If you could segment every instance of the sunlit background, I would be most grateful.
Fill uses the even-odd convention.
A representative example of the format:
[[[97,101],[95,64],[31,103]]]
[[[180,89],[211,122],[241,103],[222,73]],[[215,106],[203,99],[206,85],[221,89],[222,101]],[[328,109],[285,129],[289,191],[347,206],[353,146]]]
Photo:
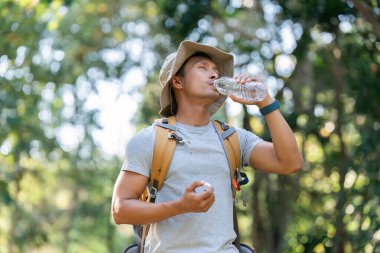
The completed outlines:
[[[185,39],[206,43],[232,53],[235,60],[235,74],[246,73],[263,79],[271,95],[280,101],[283,114],[294,131],[305,160],[301,173],[289,176],[269,175],[245,168],[251,180],[248,186],[249,206],[245,208],[238,204],[242,240],[256,247],[259,253],[307,252],[326,253],[380,252],[380,169],[380,120],[379,102],[380,98],[380,10],[378,1],[368,0],[304,1],[286,0],[145,1],[61,0],[2,0],[0,4],[0,253],[39,252],[121,252],[133,239],[130,225],[115,226],[109,214],[113,185],[123,162],[124,151],[129,140],[140,129],[149,125],[158,117],[160,87],[157,74],[166,55],[175,51],[181,41]],[[228,100],[214,117],[254,132],[269,141],[270,135],[257,107],[241,105]]]

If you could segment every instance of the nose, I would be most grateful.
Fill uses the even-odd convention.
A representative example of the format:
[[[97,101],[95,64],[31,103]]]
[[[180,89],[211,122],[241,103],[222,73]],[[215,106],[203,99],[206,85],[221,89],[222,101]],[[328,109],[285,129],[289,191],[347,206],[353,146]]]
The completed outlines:
[[[211,77],[210,75],[210,79],[213,79],[211,80],[216,79],[219,77],[219,76],[217,72],[215,71],[213,71]]]

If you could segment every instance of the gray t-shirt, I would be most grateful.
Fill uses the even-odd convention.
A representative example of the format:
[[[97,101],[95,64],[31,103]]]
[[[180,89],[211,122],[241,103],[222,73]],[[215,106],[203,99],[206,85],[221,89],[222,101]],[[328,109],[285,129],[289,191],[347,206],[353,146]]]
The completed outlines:
[[[237,253],[238,251],[232,244],[236,236],[233,226],[233,200],[231,191],[230,172],[229,165],[222,145],[212,123],[198,127],[188,126],[177,122],[177,134],[188,142],[177,145],[163,185],[157,196],[156,202],[164,202],[179,199],[182,195],[185,188],[193,181],[202,180],[210,183],[214,188],[215,202],[206,213],[189,213],[178,215],[152,225],[149,232],[145,246],[145,253],[168,253],[172,252],[189,253],[216,253]],[[126,152],[126,158],[121,170],[133,171],[149,178],[155,141],[155,128],[154,124],[142,130],[129,141]],[[262,139],[250,132],[243,129],[237,129],[243,164],[248,166],[250,155],[253,149]]]

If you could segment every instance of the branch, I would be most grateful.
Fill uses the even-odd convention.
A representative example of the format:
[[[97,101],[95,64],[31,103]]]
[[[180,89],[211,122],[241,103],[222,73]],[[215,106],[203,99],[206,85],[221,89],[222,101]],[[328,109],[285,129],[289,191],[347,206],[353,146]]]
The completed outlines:
[[[365,20],[372,25],[374,33],[379,40],[380,38],[380,22],[373,13],[372,9],[371,8],[368,4],[361,0],[352,0],[355,9],[361,13],[362,13]]]

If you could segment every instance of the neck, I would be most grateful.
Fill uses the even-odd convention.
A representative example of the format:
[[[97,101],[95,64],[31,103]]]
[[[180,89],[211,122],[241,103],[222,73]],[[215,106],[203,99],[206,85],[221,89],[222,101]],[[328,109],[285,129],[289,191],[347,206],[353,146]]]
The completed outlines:
[[[202,126],[208,124],[210,121],[211,117],[207,107],[202,106],[198,106],[192,105],[191,108],[183,109],[181,108],[183,107],[179,107],[176,116],[176,121],[186,125],[193,126]]]

